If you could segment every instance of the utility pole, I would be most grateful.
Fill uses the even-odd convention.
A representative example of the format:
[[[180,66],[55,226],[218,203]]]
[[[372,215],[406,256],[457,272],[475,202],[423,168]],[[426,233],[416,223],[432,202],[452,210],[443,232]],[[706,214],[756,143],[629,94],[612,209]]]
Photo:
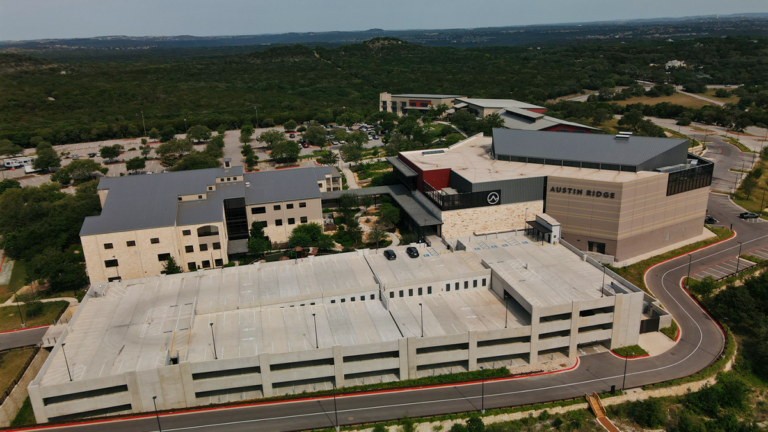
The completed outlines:
[[[18,297],[18,289],[14,295],[14,298],[18,308],[22,328],[25,328],[25,324],[22,312],[20,308],[20,303]]]
[[[314,322],[314,326],[316,339],[316,349],[318,349],[319,348],[318,337],[316,319],[316,314],[314,313],[312,313],[313,318]]]
[[[68,362],[65,351],[64,347],[66,344],[67,343],[62,343],[62,352],[65,360],[65,364],[68,372],[68,375],[71,383],[73,381],[69,366],[68,367]]]
[[[157,396],[153,396],[153,402],[156,413],[156,417],[158,426],[159,432],[162,432],[161,424],[160,423],[159,414],[156,403]]]
[[[141,111],[142,122],[144,131],[144,136],[147,136],[146,128],[143,113],[143,111]]]
[[[213,345],[214,355],[215,359],[217,359],[217,355],[215,341],[215,337],[213,328],[214,324],[215,323],[210,323],[211,332],[212,336]]]
[[[484,400],[484,375],[485,374],[481,375],[481,413],[485,415]],[[485,368],[481,366],[479,368],[482,372]]]
[[[761,204],[759,213],[761,216],[764,210],[764,207],[763,207],[765,195],[765,191],[764,189],[763,194],[761,200]]]
[[[739,251],[737,257],[737,261],[736,270],[735,274],[738,274],[739,270],[740,259],[742,244],[743,243],[739,242]]]
[[[689,285],[690,276],[690,272],[692,260],[692,254],[689,254],[689,258],[688,273],[686,280],[686,289],[688,289]]]
[[[339,432],[340,428],[338,420],[338,413],[336,401],[336,384],[334,379],[333,386],[333,399],[334,403],[335,419],[335,428],[336,432]]]
[[[622,393],[624,392],[625,388],[626,377],[628,361],[629,356],[633,356],[634,354],[632,351],[631,354],[630,352],[626,358],[625,356],[625,365],[623,378],[622,387]]]

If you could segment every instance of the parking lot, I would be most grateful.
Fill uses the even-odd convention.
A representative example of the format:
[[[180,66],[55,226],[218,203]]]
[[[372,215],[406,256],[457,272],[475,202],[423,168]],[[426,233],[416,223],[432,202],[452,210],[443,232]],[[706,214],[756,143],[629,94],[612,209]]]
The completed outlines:
[[[701,280],[708,276],[712,277],[716,280],[720,280],[745,270],[756,265],[756,263],[743,259],[735,257],[728,260],[701,270],[690,275],[692,279]],[[755,255],[762,258],[763,254],[768,261],[768,251],[761,249],[757,251],[751,252],[750,255]],[[757,255],[758,252],[762,255]]]

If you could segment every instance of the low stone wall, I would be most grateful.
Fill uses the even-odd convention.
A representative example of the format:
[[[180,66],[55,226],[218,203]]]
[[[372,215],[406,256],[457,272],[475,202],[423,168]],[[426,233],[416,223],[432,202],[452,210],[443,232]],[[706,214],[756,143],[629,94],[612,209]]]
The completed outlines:
[[[30,364],[20,380],[0,407],[0,427],[8,427],[17,414],[28,396],[27,386],[35,377],[47,359],[49,354],[47,350],[41,348]]]

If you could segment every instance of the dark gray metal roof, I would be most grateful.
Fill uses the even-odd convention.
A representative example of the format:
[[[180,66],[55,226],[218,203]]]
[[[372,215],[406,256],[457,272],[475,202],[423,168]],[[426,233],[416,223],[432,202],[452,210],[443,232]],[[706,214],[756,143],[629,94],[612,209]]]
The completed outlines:
[[[460,95],[437,94],[393,94],[392,97],[411,97],[434,98],[457,98],[464,97],[466,96]]]
[[[499,111],[500,115],[504,121],[504,126],[509,129],[528,130],[541,130],[560,125],[565,125],[594,130],[600,130],[592,127],[552,117],[524,109],[508,107]]]
[[[181,195],[205,194],[207,186],[215,184],[216,177],[242,175],[242,167],[233,167],[228,169],[218,168],[157,174],[102,178],[99,183],[98,190],[109,190],[100,215],[86,218],[80,232],[81,236],[142,229],[175,226],[178,202],[177,198]]]
[[[435,216],[435,211],[428,208],[428,206],[417,200],[413,195],[413,193],[421,193],[417,191],[412,193],[407,187],[398,184],[394,185],[327,192],[322,193],[322,200],[334,200],[338,199],[345,194],[351,194],[357,196],[388,195],[409,215],[414,222],[420,226],[428,226],[441,225],[442,221]]]
[[[615,135],[565,133],[502,129],[493,129],[493,147],[495,155],[507,155],[534,158],[589,162],[630,166],[637,166],[666,152],[679,148],[681,160],[675,163],[685,163],[687,153],[688,139],[658,138],[634,136],[628,139],[616,139]]]
[[[386,159],[394,168],[398,170],[406,177],[417,177],[418,175],[416,172],[397,157],[387,157]]]
[[[244,185],[242,182],[218,184],[214,192],[207,192],[207,198],[203,200],[189,201],[178,202],[176,225],[180,226],[219,222],[224,221],[223,212],[223,200],[231,198],[242,198],[244,194]]]
[[[296,168],[245,174],[245,181],[251,184],[245,188],[245,195],[246,205],[250,205],[266,203],[304,199],[320,198],[320,193],[317,182],[325,179],[325,174],[338,174],[337,169],[330,167],[315,167],[313,168]]]

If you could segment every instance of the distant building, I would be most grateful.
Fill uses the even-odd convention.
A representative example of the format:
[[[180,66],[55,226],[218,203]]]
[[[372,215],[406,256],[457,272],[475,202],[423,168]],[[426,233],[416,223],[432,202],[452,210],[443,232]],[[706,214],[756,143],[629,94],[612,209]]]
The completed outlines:
[[[669,69],[682,67],[686,67],[686,65],[684,61],[672,60],[668,61],[665,65],[665,69],[669,70]]]

